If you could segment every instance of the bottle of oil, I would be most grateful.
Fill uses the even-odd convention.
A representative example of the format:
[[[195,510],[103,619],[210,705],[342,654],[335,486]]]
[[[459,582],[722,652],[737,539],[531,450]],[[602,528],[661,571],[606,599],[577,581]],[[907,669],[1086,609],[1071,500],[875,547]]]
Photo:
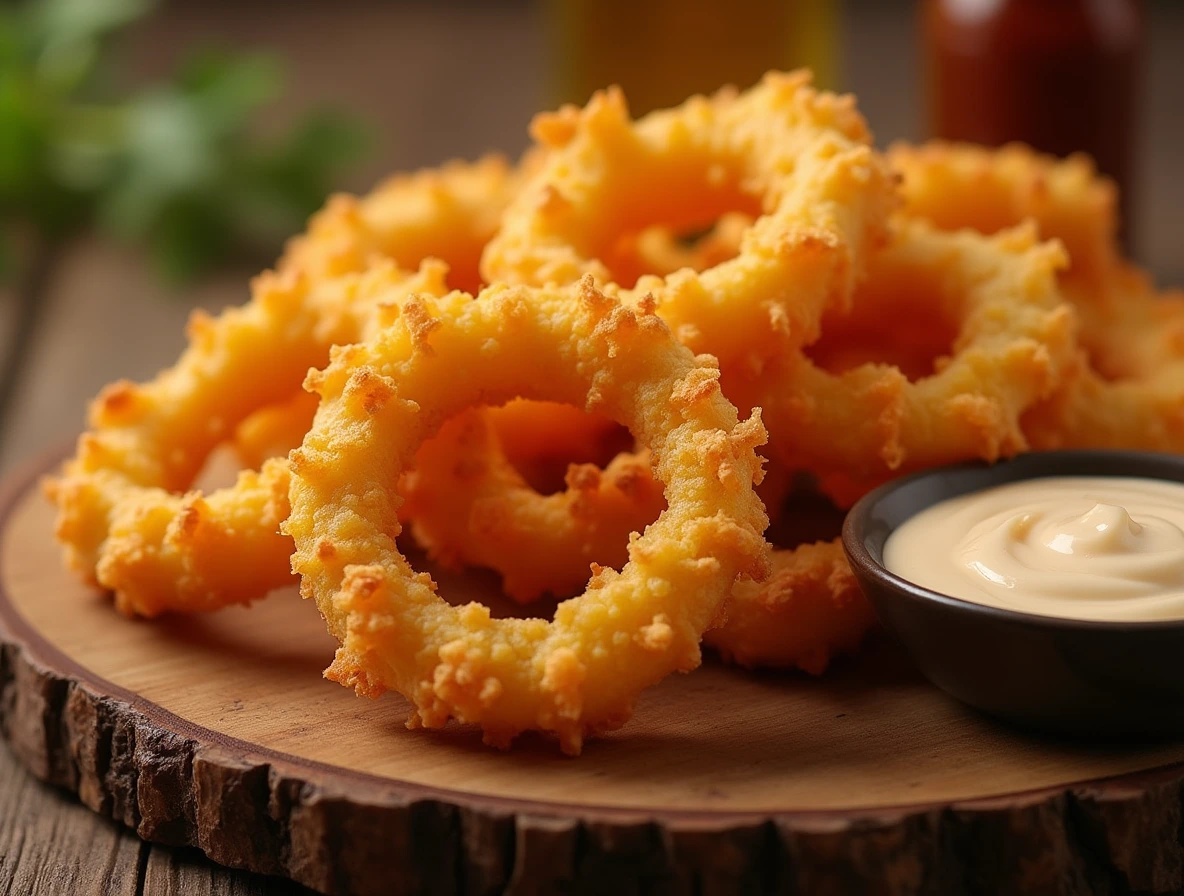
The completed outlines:
[[[595,90],[617,83],[625,90],[633,114],[677,104],[693,93],[710,93],[726,83],[747,88],[770,69],[813,68],[818,86],[835,87],[837,8],[836,0],[547,0],[556,75],[552,103],[584,103]]]

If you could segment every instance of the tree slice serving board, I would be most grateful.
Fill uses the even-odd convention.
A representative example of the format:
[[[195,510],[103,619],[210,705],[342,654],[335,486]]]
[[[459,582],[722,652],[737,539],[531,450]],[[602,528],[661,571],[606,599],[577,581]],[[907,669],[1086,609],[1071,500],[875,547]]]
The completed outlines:
[[[396,694],[370,701],[320,677],[334,647],[314,607],[289,588],[254,606],[204,617],[135,621],[117,615],[106,596],[83,586],[64,570],[51,534],[52,512],[36,487],[37,470],[12,483],[0,516],[0,731],[36,776],[77,792],[83,803],[158,842],[198,846],[219,863],[289,877],[328,893],[664,892],[681,893],[1169,893],[1184,887],[1181,816],[1184,744],[1076,745],[1027,737],[972,713],[927,684],[884,638],[823,677],[745,673],[711,660],[691,675],[672,677],[647,693],[626,728],[588,743],[581,758],[566,758],[546,738],[526,736],[505,754],[485,747],[471,727],[409,732],[402,724],[409,707]],[[489,588],[489,580],[441,576],[441,592],[470,596]]]

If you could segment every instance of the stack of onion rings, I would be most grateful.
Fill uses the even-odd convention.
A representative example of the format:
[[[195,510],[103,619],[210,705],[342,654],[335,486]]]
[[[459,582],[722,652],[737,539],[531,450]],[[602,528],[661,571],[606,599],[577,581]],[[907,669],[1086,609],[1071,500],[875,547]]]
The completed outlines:
[[[474,301],[461,294],[407,303],[399,320],[368,343],[337,351],[330,366],[308,380],[323,401],[303,446],[292,454],[291,515],[283,527],[296,541],[293,569],[302,575],[302,594],[315,599],[340,647],[327,675],[369,696],[396,689],[415,704],[414,724],[437,728],[452,718],[482,726],[487,742],[504,746],[522,730],[554,732],[566,753],[578,753],[586,735],[619,727],[628,719],[638,692],[671,672],[697,667],[701,634],[717,616],[738,573],[762,578],[768,559],[762,533],[768,521],[752,487],[762,474],[754,449],[766,439],[757,414],[742,423],[719,389],[719,371],[711,358],[694,358],[645,305],[633,313],[584,282],[577,290],[494,287]],[[395,485],[419,448],[447,419],[471,407],[520,396],[587,406],[626,424],[654,459],[670,504],[653,524],[629,542],[629,561],[620,572],[600,567],[585,593],[558,606],[554,619],[493,619],[483,605],[451,606],[438,597],[429,575],[415,572],[395,547],[400,500]]]
[[[806,73],[772,74],[743,94],[726,91],[631,121],[623,95],[615,89],[595,95],[584,110],[571,107],[537,118],[531,128],[546,154],[507,210],[500,230],[487,247],[480,266],[487,282],[570,284],[586,274],[630,302],[652,294],[663,318],[692,351],[713,353],[724,370],[756,370],[790,344],[815,339],[822,313],[831,306],[845,307],[860,273],[864,255],[883,239],[887,216],[897,202],[893,174],[868,144],[870,135],[851,98],[813,91]],[[684,269],[663,277],[644,276],[635,284],[621,283],[606,261],[622,234],[639,233],[656,223],[679,231],[712,225],[717,217],[736,210],[758,217],[743,231],[738,255],[700,272]]]
[[[841,506],[883,480],[913,469],[967,458],[993,459],[1033,448],[1098,445],[1184,450],[1184,296],[1159,296],[1116,243],[1114,188],[1080,158],[1060,162],[1021,148],[895,147],[886,158],[870,148],[870,135],[851,99],[813,91],[805,74],[772,75],[747,92],[726,91],[633,121],[618,90],[535,121],[535,150],[512,168],[499,158],[393,178],[365,198],[335,197],[257,285],[251,302],[214,320],[198,316],[179,364],[144,386],[111,386],[96,403],[78,454],[49,486],[69,560],[87,578],[115,591],[117,607],[144,616],[248,601],[289,580],[290,555],[342,647],[328,673],[364,695],[395,688],[414,702],[416,725],[438,726],[453,718],[482,726],[488,741],[502,746],[523,730],[544,730],[578,753],[584,737],[622,724],[640,688],[697,662],[700,638],[724,657],[746,667],[799,668],[818,675],[834,656],[856,650],[873,620],[835,540],[775,551],[768,582],[732,581],[739,571],[760,575],[765,551],[753,484],[760,481],[760,407],[770,435],[771,473],[758,489],[774,516],[803,474]],[[437,562],[496,569],[506,592],[522,603],[589,590],[560,605],[554,620],[493,618],[480,606],[450,607],[405,563],[393,540],[404,526]],[[208,494],[187,490],[216,445],[230,440],[250,469],[231,487]]]
[[[687,346],[720,358],[726,390],[731,379],[760,372],[779,355],[816,338],[824,311],[848,306],[866,255],[884,239],[887,215],[896,203],[892,176],[867,145],[868,131],[849,99],[814,92],[803,75],[767,77],[761,85],[739,96],[727,92],[631,122],[622,96],[615,91],[597,95],[583,111],[572,108],[535,120],[534,131],[547,154],[510,209],[481,262],[486,278],[528,283],[568,282],[588,273],[630,302],[653,296],[661,314]],[[672,238],[675,231],[708,226],[707,236],[685,246]],[[844,563],[837,543],[815,549],[841,568]],[[788,642],[779,665],[796,665],[803,652]],[[781,569],[792,579],[795,562],[793,552],[781,555]],[[578,567],[552,580],[556,587],[582,574]],[[519,493],[529,507],[542,505],[542,496]],[[519,548],[533,555],[541,546],[528,541]],[[804,658],[803,663],[818,670],[823,663]],[[635,274],[645,267],[659,276]],[[784,488],[772,498],[780,506]]]
[[[812,390],[801,382],[812,371],[825,383],[833,380],[792,345],[810,343],[819,335],[818,324],[800,316],[777,354],[753,366],[751,346],[738,373],[725,374],[725,386],[746,408],[767,403],[786,437],[771,447],[787,469],[816,469],[831,460],[823,485],[844,498],[891,473],[913,452],[919,463],[1012,453],[1025,446],[1018,422],[1022,410],[1047,395],[1066,361],[1072,329],[1054,288],[1053,272],[1060,256],[1050,247],[1037,248],[1030,232],[992,241],[949,236],[908,222],[894,229],[894,248],[873,256],[890,260],[907,252],[919,256],[912,269],[950,280],[948,306],[963,317],[961,361],[917,387],[898,368],[881,365],[863,367],[864,385],[852,391],[846,377],[833,378],[836,402],[852,413],[832,426],[804,416]],[[730,107],[777,105],[771,94],[799,111],[844,108],[832,98],[817,98],[803,80],[771,80],[738,98],[726,95],[630,123],[619,94],[598,95],[584,111],[569,110],[536,122],[535,131],[546,143],[548,156],[509,210],[482,263],[485,276],[528,282],[564,281],[589,272],[603,282],[622,277],[620,241],[598,240],[595,235],[610,215],[616,232],[645,224],[643,212],[608,204],[614,179],[665,166],[690,182],[682,190],[666,189],[661,197],[684,197],[698,188],[686,167],[707,164],[678,140],[689,118],[715,123],[719,142],[697,150],[712,164],[727,166]],[[681,338],[696,349],[730,358],[729,333],[753,336],[753,328],[712,326],[711,298],[695,304],[669,285],[689,277],[699,289],[705,279],[737,276],[728,259],[744,259],[744,243],[757,229],[742,213],[734,213],[697,246],[680,247],[671,237],[672,227],[698,223],[676,207],[665,227],[644,227],[635,254],[658,259],[652,270],[682,266],[661,281],[643,277],[635,289],[620,292],[628,298],[649,289]],[[854,258],[849,258],[849,281],[819,307],[869,321],[884,305],[859,296]],[[844,565],[837,543],[802,551],[805,571]],[[482,541],[477,532],[463,530],[427,540],[440,554]],[[1000,331],[990,323],[1010,300],[1010,287],[1028,277],[1033,281],[1017,292],[1013,329]],[[579,565],[535,580],[535,590],[563,589],[583,573]],[[545,519],[546,497],[516,488],[513,500],[534,511],[524,516]],[[866,436],[837,458],[822,442],[838,432]],[[762,220],[792,233],[792,207],[778,206]],[[929,433],[946,430],[943,422],[969,425],[962,437],[942,443]],[[793,185],[756,180],[769,197],[793,196]],[[842,136],[856,145],[865,134],[860,121],[845,120]],[[797,578],[793,551],[780,556],[783,583]],[[556,556],[539,540],[516,541],[523,553]],[[846,156],[829,133],[828,153],[848,159],[861,157],[858,149],[844,143]],[[729,651],[728,638],[747,629],[736,623],[721,638],[724,652],[744,656],[743,644]],[[1013,281],[1002,280],[1023,251],[1033,256]],[[453,506],[449,519],[470,519],[474,513],[471,500]],[[968,373],[990,371],[995,378],[968,391]],[[815,455],[787,435],[796,429],[820,446]],[[802,653],[788,639],[781,664],[793,664]],[[505,569],[505,551],[486,553],[484,563]],[[820,117],[786,115],[788,128]],[[746,389],[748,373],[761,370],[757,388]],[[707,245],[721,261],[715,269],[700,247]],[[709,182],[726,191],[726,170]],[[581,177],[593,169],[600,180],[593,185]],[[807,314],[809,291],[795,313]],[[462,499],[466,490],[454,487],[449,494]],[[608,258],[592,256],[599,244]],[[629,201],[644,201],[623,188]],[[692,161],[671,165],[682,154]],[[818,173],[807,174],[818,190]],[[871,468],[856,466],[872,456]],[[859,603],[860,628],[866,615]],[[876,208],[892,208],[888,198]]]
[[[77,456],[46,487],[58,510],[57,536],[65,545],[67,562],[88,580],[112,591],[122,612],[150,616],[168,611],[195,612],[255,599],[289,581],[290,541],[276,533],[287,512],[287,467],[280,457],[301,442],[317,403],[298,388],[306,370],[325,364],[330,347],[364,338],[380,305],[395,303],[414,291],[441,295],[455,284],[455,269],[464,283],[476,276],[477,260],[523,174],[493,156],[471,166],[453,162],[439,170],[393,178],[362,199],[336,195],[311,222],[308,233],[292,241],[274,273],[259,278],[250,303],[212,319],[198,312],[190,325],[190,346],[175,366],[147,384],[118,383],[105,390],[90,410],[92,431],[81,437]],[[562,424],[570,444],[525,450],[525,441],[506,439],[514,465],[541,478],[586,435],[593,458],[604,456],[594,445],[611,439],[617,427],[582,413],[557,419],[554,405],[535,408],[524,402],[489,414],[500,432],[521,428],[532,417]],[[213,448],[230,438],[248,468],[232,487],[206,495],[190,488]],[[653,482],[637,491],[639,507],[631,512],[619,499],[626,493],[614,489],[622,519],[646,521],[656,515]],[[441,257],[412,275],[397,266]],[[588,468],[579,476],[585,495],[594,472]]]

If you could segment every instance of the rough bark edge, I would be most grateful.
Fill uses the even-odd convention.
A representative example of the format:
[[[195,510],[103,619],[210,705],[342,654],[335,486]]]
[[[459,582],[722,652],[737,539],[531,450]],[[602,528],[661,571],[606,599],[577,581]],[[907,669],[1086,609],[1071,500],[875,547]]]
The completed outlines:
[[[73,792],[92,810],[127,825],[148,841],[197,847],[222,865],[290,878],[325,893],[539,894],[556,892],[675,893],[852,893],[866,891],[891,894],[1024,893],[1168,893],[1184,888],[1181,812],[1184,784],[1177,769],[1012,798],[860,816],[831,814],[708,818],[658,812],[650,819],[607,813],[516,811],[480,800],[452,801],[354,785],[345,771],[339,780],[318,780],[319,773],[298,764],[235,751],[162,728],[151,718],[151,706],[139,707],[45,668],[0,628],[0,729],[15,755],[40,779]]]

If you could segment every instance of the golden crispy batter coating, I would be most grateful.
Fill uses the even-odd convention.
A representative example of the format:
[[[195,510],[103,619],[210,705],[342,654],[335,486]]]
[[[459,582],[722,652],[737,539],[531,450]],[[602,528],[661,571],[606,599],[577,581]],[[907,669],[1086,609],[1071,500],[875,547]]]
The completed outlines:
[[[1071,361],[1075,346],[1073,317],[1057,289],[1055,273],[1063,263],[1063,252],[1056,243],[1038,243],[1030,225],[986,237],[971,231],[945,232],[917,220],[897,219],[890,244],[869,258],[868,278],[857,291],[850,311],[825,317],[822,339],[804,350],[785,353],[757,380],[730,379],[727,392],[742,406],[761,406],[771,434],[770,453],[792,469],[809,470],[819,478],[823,492],[846,504],[873,485],[905,471],[967,459],[996,459],[1028,448],[1020,423],[1021,414],[1051,394]]]
[[[316,396],[302,390],[285,401],[260,408],[246,418],[236,427],[233,437],[233,446],[243,466],[250,469],[259,469],[268,459],[286,456],[290,450],[299,446],[311,425],[318,403]]]
[[[856,652],[877,618],[859,588],[838,540],[805,545],[772,554],[772,572],[765,582],[738,581],[726,606],[726,621],[705,633],[704,644],[717,650],[724,659],[747,668],[800,669],[813,675],[823,674],[833,657]]]
[[[563,404],[516,399],[501,407],[484,409],[505,458],[530,482],[549,485],[562,481],[569,462],[608,461],[622,449],[632,445],[632,439],[622,427],[605,417]],[[258,468],[267,458],[283,456],[300,445],[312,422],[318,402],[316,396],[302,390],[286,402],[260,409],[237,426],[233,444],[245,467]]]
[[[1099,174],[1090,158],[1081,154],[1063,159],[1038,153],[1022,143],[995,149],[969,144],[934,141],[918,146],[895,144],[888,151],[889,162],[903,175],[902,190],[907,215],[927,220],[943,230],[970,228],[989,235],[1034,219],[1042,239],[1060,239],[1071,259],[1061,278],[1088,284],[1115,266],[1119,258],[1117,243],[1117,192],[1113,182]]]
[[[504,593],[524,604],[549,593],[563,596],[583,589],[594,566],[620,567],[626,562],[631,535],[655,520],[665,506],[662,485],[653,478],[648,453],[621,453],[603,469],[591,464],[571,464],[564,491],[542,495],[527,484],[503,452],[502,438],[490,419],[496,411],[474,410],[446,422],[439,433],[418,450],[414,468],[402,480],[407,503],[400,509],[400,520],[408,520],[418,543],[444,564],[481,566],[501,573]],[[774,575],[766,583],[738,582],[727,603],[727,623],[706,633],[704,641],[728,660],[752,668],[798,668],[821,675],[833,655],[855,652],[875,618],[859,591],[838,541],[773,552]],[[793,481],[785,467],[773,464],[757,489],[770,517],[780,514]],[[565,418],[549,419],[538,412],[544,403],[523,401],[513,416],[535,427],[532,438],[543,441]]]
[[[484,412],[502,453],[529,484],[545,492],[557,491],[564,483],[568,466],[572,463],[596,463],[603,466],[621,451],[631,449],[634,443],[627,430],[607,417],[564,404],[517,399],[500,407],[488,408]]]
[[[708,229],[680,236],[670,226],[658,224],[651,225],[634,234],[623,235],[610,248],[610,256],[604,260],[605,266],[623,283],[635,283],[647,274],[665,278],[683,269],[701,272],[718,266],[738,256],[744,234],[753,224],[753,217],[743,212],[724,212]]]
[[[1034,219],[1043,239],[1059,239],[1068,249],[1070,264],[1060,275],[1062,291],[1077,313],[1081,347],[1060,389],[1024,415],[1023,428],[1032,447],[1039,449],[1096,447],[1184,451],[1184,296],[1178,291],[1158,295],[1145,273],[1123,259],[1117,241],[1117,198],[1115,186],[1084,155],[1058,159],[1016,144],[996,150],[961,144],[930,143],[920,147],[896,146],[889,151],[890,161],[902,172],[907,214],[928,219],[947,229],[966,227],[989,233]]]
[[[417,454],[415,469],[405,476],[406,514],[417,542],[436,559],[449,565],[471,565],[494,569],[501,575],[505,593],[517,602],[528,603],[547,593],[563,596],[578,592],[587,582],[592,564],[619,567],[627,561],[631,533],[643,531],[666,507],[662,485],[652,477],[648,452],[619,454],[603,469],[591,463],[569,465],[563,491],[543,495],[530,486],[505,454],[489,415],[478,409],[450,421]]]
[[[313,428],[292,458],[291,514],[284,528],[296,541],[293,569],[302,575],[302,594],[315,599],[340,647],[327,675],[369,696],[396,689],[415,704],[414,723],[438,728],[451,718],[480,725],[488,742],[504,746],[523,729],[554,732],[566,752],[578,754],[585,736],[624,724],[640,691],[675,670],[689,670],[699,664],[699,641],[740,574],[761,578],[769,561],[761,533],[768,521],[751,487],[761,474],[754,448],[765,440],[758,415],[739,423],[735,409],[720,393],[714,360],[691,355],[650,310],[629,310],[584,282],[577,288],[537,290],[495,286],[473,301],[460,294],[408,302],[398,320],[368,343],[336,351],[329,367],[308,382],[323,398]],[[585,594],[560,604],[553,619],[494,619],[479,603],[454,608],[437,596],[430,577],[412,570],[395,546],[401,500],[394,486],[420,446],[447,419],[470,407],[504,402],[517,396],[582,405],[622,421],[654,456],[657,478],[664,482],[669,508],[629,546],[629,561],[621,571],[598,569]]]
[[[759,85],[739,95],[727,90],[709,98],[695,97],[677,109],[657,111],[633,122],[620,91],[599,92],[583,110],[571,107],[536,118],[532,131],[548,153],[506,211],[500,230],[487,247],[481,265],[486,280],[529,284],[570,283],[587,274],[631,302],[652,294],[663,318],[690,349],[715,355],[724,369],[756,370],[789,342],[797,345],[815,338],[823,309],[847,304],[865,253],[882,239],[887,217],[897,200],[892,172],[868,144],[870,135],[851,98],[812,90],[807,73],[769,74]],[[719,216],[736,210],[757,218],[744,232],[739,255],[700,273],[685,269],[664,277],[643,276],[635,285],[622,281],[610,265],[620,239],[657,223],[679,231],[712,225]]]
[[[444,277],[476,278],[477,260],[520,176],[499,159],[490,158],[474,164],[452,163],[441,169],[395,178],[362,199],[337,196],[311,221],[308,233],[292,242],[275,273],[257,279],[250,302],[214,318],[198,312],[190,323],[190,345],[174,366],[147,384],[117,383],[107,388],[91,406],[90,431],[80,439],[77,457],[46,488],[58,508],[57,537],[64,543],[68,563],[86,579],[114,591],[118,608],[129,613],[212,610],[231,602],[249,601],[291,580],[285,559],[291,542],[277,533],[286,512],[286,468],[282,462],[263,463],[300,424],[308,404],[287,407],[309,368],[324,366],[333,344],[347,344],[362,337],[380,302],[398,298],[400,288],[445,293]],[[260,472],[244,474],[235,486],[207,496],[187,492],[213,447],[236,437],[240,451]],[[414,271],[427,257],[438,258],[413,275],[397,268],[392,257]]]
[[[1184,292],[1156,293],[1143,273],[1130,266],[1121,266],[1096,287],[1109,295],[1103,303],[1077,307],[1080,320],[1080,345],[1064,383],[1050,397],[1027,412],[1022,426],[1033,448],[1044,450],[1060,448],[1109,448],[1184,452]]]
[[[177,363],[147,384],[117,383],[105,389],[91,406],[90,431],[80,437],[77,454],[45,488],[58,508],[56,535],[65,547],[67,562],[83,577],[113,591],[120,611],[148,616],[167,611],[203,611],[252,600],[290,581],[291,540],[279,534],[279,524],[287,514],[287,464],[277,458],[263,464],[259,472],[244,472],[233,486],[205,495],[188,489],[212,450],[232,434],[237,425],[256,410],[288,398],[294,385],[328,357],[330,345],[354,342],[382,317],[384,303],[400,301],[409,292],[443,294],[446,268],[431,262],[412,275],[387,263],[366,274],[314,283],[299,274],[261,276],[253,285],[252,301],[212,319],[198,313],[190,325],[190,344]]]
[[[393,259],[401,268],[414,269],[427,257],[443,258],[450,266],[449,282],[456,288],[474,291],[481,286],[478,266],[482,249],[497,227],[503,210],[519,187],[524,172],[529,172],[537,163],[525,158],[522,168],[511,167],[501,156],[488,156],[474,163],[454,161],[440,167],[394,176],[363,197],[341,194],[334,196],[310,219],[307,232],[291,240],[277,266],[278,271],[300,270],[314,277],[334,277],[366,269],[376,258]]]

